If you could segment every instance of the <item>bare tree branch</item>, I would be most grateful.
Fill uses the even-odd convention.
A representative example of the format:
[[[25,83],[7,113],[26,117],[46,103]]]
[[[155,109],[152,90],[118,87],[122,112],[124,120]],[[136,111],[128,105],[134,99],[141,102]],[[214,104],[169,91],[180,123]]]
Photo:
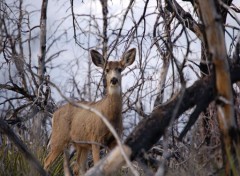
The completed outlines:
[[[197,37],[202,41],[203,41],[203,37],[202,32],[201,30],[202,26],[196,22],[193,18],[190,13],[184,11],[184,9],[174,0],[169,0],[171,1],[167,1],[167,7],[166,7],[170,12],[175,14],[177,19],[188,28],[193,32],[194,32]]]

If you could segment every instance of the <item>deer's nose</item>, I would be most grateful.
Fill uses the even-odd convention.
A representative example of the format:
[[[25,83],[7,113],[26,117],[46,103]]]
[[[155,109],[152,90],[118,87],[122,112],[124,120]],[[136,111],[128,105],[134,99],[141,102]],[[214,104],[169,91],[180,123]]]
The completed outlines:
[[[110,83],[114,85],[118,83],[118,79],[114,77],[113,77],[110,82],[112,82]]]

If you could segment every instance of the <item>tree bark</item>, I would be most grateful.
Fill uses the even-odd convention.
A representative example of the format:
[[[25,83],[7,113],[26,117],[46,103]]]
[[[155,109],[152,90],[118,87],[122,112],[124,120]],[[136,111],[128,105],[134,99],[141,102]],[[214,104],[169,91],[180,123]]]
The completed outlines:
[[[40,26],[40,49],[38,59],[38,66],[39,86],[43,83],[44,77],[44,75],[46,71],[45,65],[46,49],[46,42],[47,28],[46,30],[47,22],[47,8],[48,0],[43,0],[42,3],[41,13]]]
[[[234,105],[233,100],[232,87],[230,77],[227,53],[225,43],[222,21],[219,14],[218,14],[214,0],[198,0],[201,17],[205,28],[206,40],[208,45],[208,49],[211,55],[215,70],[215,83],[217,96],[217,100],[216,100],[218,116],[219,125],[223,138],[224,146],[227,160],[225,169],[226,175],[230,175],[232,171],[234,175],[238,175],[235,170],[234,160],[236,152],[232,142],[236,140],[238,148],[240,147],[239,142],[239,134],[235,120],[234,115]]]
[[[103,32],[102,41],[103,39],[102,43],[103,47],[102,45],[102,54],[105,60],[108,60],[107,52],[108,50],[108,36],[107,32],[108,24],[108,17],[107,19],[108,11],[108,1],[106,0],[100,0],[102,7],[103,23],[103,29],[102,34]],[[107,89],[106,77],[105,74],[102,75],[103,79],[103,84],[104,88],[103,93],[105,96],[107,92],[106,88]]]

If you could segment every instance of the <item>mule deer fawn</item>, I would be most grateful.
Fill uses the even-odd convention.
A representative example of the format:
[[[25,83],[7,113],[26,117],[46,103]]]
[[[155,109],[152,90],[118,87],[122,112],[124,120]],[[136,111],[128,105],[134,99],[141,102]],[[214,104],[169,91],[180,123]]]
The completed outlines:
[[[74,174],[77,175],[85,172],[86,163],[88,151],[92,150],[94,165],[100,160],[100,146],[95,143],[99,143],[111,148],[117,143],[111,133],[99,117],[94,113],[87,110],[76,107],[69,103],[59,108],[53,115],[53,124],[51,137],[49,143],[50,151],[46,158],[45,157],[44,167],[47,171],[50,165],[59,155],[63,153],[66,147],[68,147],[69,143],[73,143],[77,153],[76,162],[74,168]],[[106,61],[98,51],[94,50],[90,51],[92,60],[95,65],[102,68],[106,77],[107,87],[107,95],[99,101],[95,102],[79,102],[94,108],[103,114],[114,127],[120,136],[122,132],[122,101],[121,78],[121,72],[128,66],[134,62],[137,49],[133,48],[124,53],[120,61]],[[81,141],[81,144],[74,142],[75,141]],[[95,142],[91,144],[87,143],[88,141]],[[85,145],[83,141],[87,141]]]

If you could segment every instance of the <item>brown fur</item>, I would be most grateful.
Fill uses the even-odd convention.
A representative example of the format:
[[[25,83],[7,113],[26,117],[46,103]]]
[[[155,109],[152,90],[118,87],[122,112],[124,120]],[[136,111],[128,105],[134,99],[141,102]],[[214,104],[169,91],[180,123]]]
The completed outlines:
[[[100,146],[95,144],[77,144],[78,141],[96,142],[107,146],[112,149],[115,143],[113,136],[106,126],[98,116],[94,113],[84,109],[79,108],[68,103],[64,105],[56,111],[53,115],[53,120],[52,133],[51,138],[49,144],[51,150],[45,159],[44,168],[47,170],[49,166],[56,158],[56,157],[62,153],[67,146],[68,148],[69,142],[74,143],[77,153],[77,161],[74,167],[74,171],[75,175],[78,175],[80,169],[82,173],[85,171],[85,164],[87,157],[88,151],[92,150],[94,165],[100,158],[99,154]],[[118,69],[123,70],[127,66],[132,64],[135,58],[136,49],[132,49],[126,52],[120,62],[114,61],[106,62],[100,54],[96,51],[91,51],[92,58],[95,65],[105,68],[105,63],[107,72],[106,73],[108,95],[99,101],[95,102],[78,102],[88,105],[102,113],[108,120],[112,125],[121,137],[122,129],[122,104],[121,81],[121,74]],[[119,81],[115,84],[111,82],[113,77]]]

